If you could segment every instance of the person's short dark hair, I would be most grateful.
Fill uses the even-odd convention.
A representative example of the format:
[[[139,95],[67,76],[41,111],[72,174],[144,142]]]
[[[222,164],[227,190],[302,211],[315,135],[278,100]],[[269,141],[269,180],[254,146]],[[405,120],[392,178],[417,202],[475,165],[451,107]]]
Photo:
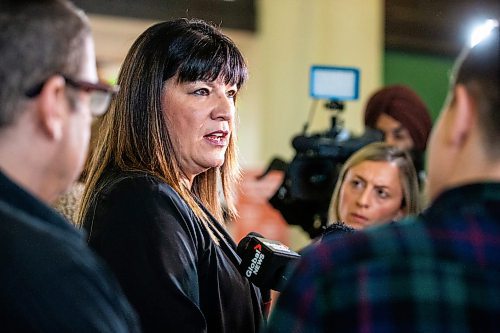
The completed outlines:
[[[479,113],[479,123],[482,129],[483,139],[492,155],[491,157],[500,158],[500,114],[500,94],[499,90],[500,70],[499,66],[500,58],[500,44],[499,29],[498,26],[491,31],[491,34],[474,47],[465,50],[461,57],[457,62],[453,74],[451,85],[463,84],[474,99]]]
[[[61,0],[1,0],[0,5],[0,106],[0,128],[12,124],[20,114],[20,105],[25,99],[25,93],[34,86],[42,83],[54,74],[63,74],[71,77],[77,75],[81,65],[83,56],[82,47],[84,39],[90,34],[90,27],[88,21],[81,11],[67,1]]]

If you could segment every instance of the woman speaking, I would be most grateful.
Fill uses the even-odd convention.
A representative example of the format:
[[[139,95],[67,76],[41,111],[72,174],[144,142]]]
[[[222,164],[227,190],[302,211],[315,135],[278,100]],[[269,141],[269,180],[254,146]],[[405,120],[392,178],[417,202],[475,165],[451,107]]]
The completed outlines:
[[[232,41],[213,26],[197,20],[180,19],[153,25],[135,41],[122,66],[118,80],[121,89],[104,119],[88,176],[79,220],[88,232],[90,245],[105,259],[118,278],[131,303],[137,309],[144,332],[258,332],[263,320],[263,306],[260,292],[238,270],[239,258],[235,251],[236,246],[224,227],[223,212],[231,216],[235,214],[231,189],[239,174],[236,152],[235,99],[247,76],[247,67],[240,52]]]

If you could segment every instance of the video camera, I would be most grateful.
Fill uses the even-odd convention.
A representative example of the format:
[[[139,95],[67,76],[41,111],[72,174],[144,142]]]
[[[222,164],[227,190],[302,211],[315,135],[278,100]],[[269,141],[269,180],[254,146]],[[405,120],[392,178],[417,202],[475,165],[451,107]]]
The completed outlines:
[[[290,163],[277,158],[273,160],[262,177],[272,170],[280,170],[285,171],[285,177],[283,182],[270,200],[271,205],[279,211],[289,225],[299,225],[313,238],[321,234],[327,223],[328,208],[339,172],[343,164],[353,153],[369,143],[383,140],[383,135],[378,131],[369,129],[362,135],[357,137],[353,136],[346,130],[338,116],[344,109],[344,101],[357,100],[359,95],[359,70],[355,68],[323,66],[311,66],[310,81],[310,96],[316,100],[327,100],[325,107],[335,113],[331,118],[330,129],[322,133],[306,134],[308,123],[304,127],[303,133],[294,137],[291,144],[297,153]]]

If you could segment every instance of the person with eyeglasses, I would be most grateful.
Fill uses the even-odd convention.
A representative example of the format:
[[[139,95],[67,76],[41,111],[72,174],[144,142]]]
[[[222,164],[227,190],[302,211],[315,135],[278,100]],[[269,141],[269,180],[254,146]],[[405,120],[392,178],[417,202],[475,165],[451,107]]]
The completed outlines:
[[[438,120],[431,133],[428,150],[428,190],[432,203],[423,213],[396,223],[356,232],[346,237],[326,240],[303,255],[287,285],[281,294],[271,316],[267,332],[427,332],[498,332],[500,313],[500,175],[500,40],[498,20],[490,20],[490,33],[474,46],[466,46],[457,58],[450,80],[449,92]]]
[[[2,0],[0,6],[0,156],[0,331],[5,332],[140,332],[137,316],[125,297],[118,283],[109,269],[88,247],[81,233],[48,206],[69,187],[80,173],[87,150],[92,116],[103,114],[107,109],[111,96],[117,92],[117,88],[97,82],[93,41],[88,20],[83,12],[66,0],[24,1]]]
[[[80,227],[77,222],[78,214],[84,189],[87,172],[89,166],[93,151],[96,145],[98,132],[102,121],[102,116],[93,116],[91,127],[90,140],[87,156],[84,165],[83,169],[75,182],[71,185],[69,189],[57,198],[55,202],[52,203],[52,207],[66,218],[71,223],[77,227]]]
[[[183,332],[258,333],[265,319],[265,310],[261,290],[253,285],[239,269],[240,259],[236,251],[236,245],[225,227],[224,216],[235,217],[233,191],[239,172],[236,151],[236,99],[247,77],[247,67],[242,54],[234,43],[216,27],[201,20],[177,19],[153,25],[140,35],[127,54],[118,78],[120,90],[102,121],[99,137],[89,168],[79,221],[88,233],[89,244],[113,269],[131,303],[138,312],[144,332]]]
[[[97,141],[97,136],[102,118],[109,106],[112,96],[118,92],[119,86],[110,86],[99,74],[99,63],[97,63],[97,71],[100,82],[96,85],[90,86],[89,85],[83,86],[77,82],[71,81],[72,86],[87,89],[91,94],[91,100],[92,119],[90,139],[87,155],[84,164],[83,169],[75,182],[70,186],[68,190],[61,195],[52,203],[52,207],[66,218],[69,222],[78,227],[77,220],[77,216],[82,198],[87,170],[91,159],[92,153]],[[89,90],[92,86],[96,89]],[[39,89],[37,86],[35,89]]]

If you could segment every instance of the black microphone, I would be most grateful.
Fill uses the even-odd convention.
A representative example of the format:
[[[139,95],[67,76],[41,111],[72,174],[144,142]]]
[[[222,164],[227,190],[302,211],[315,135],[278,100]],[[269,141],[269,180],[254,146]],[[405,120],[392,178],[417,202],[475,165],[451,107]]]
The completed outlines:
[[[251,232],[241,240],[237,247],[237,252],[242,260],[239,268],[242,274],[247,277],[250,281],[258,287],[272,289],[277,291],[281,291],[285,283],[289,279],[289,273],[288,266],[300,258],[299,254],[291,250],[285,245],[277,241],[267,239],[255,232]]]

